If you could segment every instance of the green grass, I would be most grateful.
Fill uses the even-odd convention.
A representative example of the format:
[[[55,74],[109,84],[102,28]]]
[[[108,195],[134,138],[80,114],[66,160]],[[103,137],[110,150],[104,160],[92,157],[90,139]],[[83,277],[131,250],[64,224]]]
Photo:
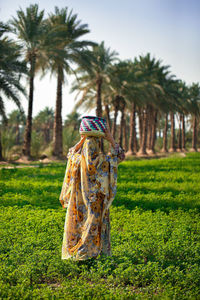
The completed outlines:
[[[0,182],[1,206],[0,210],[1,226],[1,232],[0,257],[1,261],[0,280],[0,299],[199,299],[200,289],[200,220],[199,216],[200,206],[200,153],[190,153],[184,158],[173,157],[155,160],[126,161],[120,164],[118,170],[118,188],[117,195],[111,207],[111,237],[112,257],[103,256],[86,261],[74,262],[69,260],[61,261],[61,248],[66,210],[62,209],[58,199],[60,193],[66,165],[59,163],[35,168],[9,169],[1,168],[0,173]]]

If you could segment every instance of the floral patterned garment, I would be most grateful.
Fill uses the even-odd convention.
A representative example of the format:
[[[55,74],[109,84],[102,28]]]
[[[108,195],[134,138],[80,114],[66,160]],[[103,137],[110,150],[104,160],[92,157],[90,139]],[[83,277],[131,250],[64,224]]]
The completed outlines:
[[[109,208],[116,194],[117,176],[117,169],[118,163],[122,161],[125,157],[124,152],[117,144],[115,148],[111,147],[111,155],[106,155],[100,152],[100,139],[96,137],[87,137],[83,145],[81,153],[74,153],[75,146],[68,152],[68,161],[63,184],[60,196],[60,201],[63,207],[67,209],[64,228],[62,251],[62,259],[66,259],[71,258],[75,260],[85,260],[91,257],[96,257],[101,253],[111,256],[110,239],[110,229]]]

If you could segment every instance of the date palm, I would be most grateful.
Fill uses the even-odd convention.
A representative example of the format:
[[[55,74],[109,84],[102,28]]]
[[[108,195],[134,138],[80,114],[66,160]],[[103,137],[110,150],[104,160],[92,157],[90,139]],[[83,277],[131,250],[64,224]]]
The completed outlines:
[[[26,125],[23,148],[22,150],[23,154],[29,157],[31,156],[31,143],[32,121],[32,116],[34,93],[34,82],[35,74],[38,68],[40,55],[42,54],[42,42],[44,34],[44,29],[45,29],[43,20],[44,14],[44,10],[40,11],[38,5],[37,4],[28,6],[25,12],[21,9],[17,11],[17,17],[15,17],[9,22],[12,26],[12,30],[17,36],[20,43],[23,48],[23,54],[26,60],[29,67],[29,76],[28,74],[29,82],[29,90],[28,111]]]
[[[81,116],[78,112],[74,111],[72,112],[66,116],[66,119],[64,124],[67,128],[67,126],[72,126],[75,131],[79,129],[80,124],[81,120]]]
[[[62,157],[63,153],[62,121],[62,92],[63,84],[65,83],[67,74],[73,74],[74,72],[73,66],[79,64],[86,56],[84,51],[88,47],[95,44],[91,42],[86,40],[80,40],[80,37],[90,32],[87,24],[81,24],[81,21],[77,19],[77,15],[70,11],[66,8],[60,9],[57,7],[55,7],[55,12],[50,14],[46,22],[48,30],[45,41],[45,47],[47,50],[47,56],[50,58],[44,62],[43,70],[45,68],[51,71],[51,73],[56,75],[57,79],[56,104],[55,109],[54,125],[53,134],[53,155],[58,157]]]
[[[24,127],[25,126],[26,118],[25,113],[20,111],[21,110],[14,110],[9,114],[8,118],[9,116],[8,122],[8,126],[12,128],[13,135],[15,135],[16,139],[15,143],[17,144],[15,145],[20,145],[21,143],[21,138],[20,127]]]
[[[140,143],[140,148],[138,154],[141,155],[146,155],[147,145],[150,151],[154,152],[155,137],[157,116],[157,112],[160,108],[162,104],[162,97],[161,97],[164,93],[162,86],[161,78],[166,75],[168,66],[161,66],[161,61],[154,58],[151,58],[148,52],[146,56],[138,56],[140,57],[135,59],[135,66],[139,69],[143,76],[146,81],[145,89],[146,95],[145,103],[140,107],[140,111],[139,115],[140,123],[139,121],[140,127],[141,136]]]
[[[44,143],[46,145],[50,143],[52,138],[52,134],[54,117],[54,112],[52,108],[46,107],[44,109],[37,114],[33,120],[33,129],[37,131],[35,132],[42,132]]]
[[[119,141],[120,145],[124,147],[127,151],[127,138],[126,127],[127,112],[130,111],[131,115],[129,119],[130,128],[129,130],[130,134],[129,139],[129,149],[128,154],[133,154],[133,151],[137,149],[136,130],[135,126],[136,124],[135,120],[136,116],[136,103],[140,102],[144,94],[143,90],[144,84],[144,78],[138,73],[133,62],[129,60],[121,61],[117,63],[110,67],[109,76],[110,81],[109,82],[110,89],[109,94],[113,95],[113,99],[112,103],[114,108],[114,117],[112,131],[114,138],[116,133],[116,122],[118,111],[121,111],[121,117],[120,128]]]
[[[20,93],[25,94],[25,91],[23,87],[20,82],[21,76],[27,72],[26,68],[26,64],[21,60],[20,55],[20,47],[5,35],[5,34],[9,32],[9,27],[1,22],[0,25],[0,54],[1,52],[0,61],[0,115],[3,121],[7,122],[7,118],[5,110],[5,103],[9,100],[13,101],[17,106],[22,113],[23,110],[20,101]],[[1,133],[0,131],[0,159],[2,159]]]
[[[118,112],[119,110],[121,113],[121,117],[119,135],[119,144],[125,148],[126,140],[126,118],[125,111],[127,106],[126,95],[127,84],[129,79],[129,61],[118,61],[120,62],[114,64],[110,66],[108,70],[109,80],[109,89],[106,91],[108,95],[112,95],[112,99],[111,103],[113,108],[114,108],[114,117],[112,129],[112,134],[115,139],[116,133],[116,123]]]
[[[170,141],[170,145],[169,152],[176,152],[177,147],[176,147],[175,126],[175,115],[178,111],[178,113],[182,113],[182,95],[180,87],[181,85],[181,81],[176,79],[170,78],[166,80],[164,88],[165,92],[165,100],[167,105],[167,109],[165,111],[170,117],[171,130]],[[167,146],[163,144],[163,148],[162,151],[166,153],[166,147]],[[164,136],[163,142],[166,144],[166,139],[167,139],[165,135]],[[166,122],[168,122],[168,118],[166,118]],[[168,133],[164,132],[164,134]]]
[[[127,71],[127,75],[126,84],[125,84],[123,93],[126,100],[127,106],[127,108],[130,113],[130,126],[129,133],[130,131],[128,146],[128,151],[125,155],[131,155],[136,154],[138,146],[137,147],[136,126],[136,116],[137,108],[143,106],[146,100],[147,94],[145,88],[147,84],[146,78],[144,77],[142,72],[138,69],[135,63],[131,61],[128,61]]]
[[[111,64],[117,60],[117,52],[113,51],[109,48],[105,48],[104,41],[99,44],[92,47],[92,50],[88,50],[86,54],[89,59],[88,63],[83,61],[80,67],[77,71],[78,77],[78,81],[73,83],[72,91],[78,90],[78,96],[82,93],[81,97],[77,105],[78,107],[86,101],[92,103],[96,98],[96,115],[100,117],[102,116],[102,90],[104,89],[104,85],[107,85],[109,81],[109,76],[108,71]]]

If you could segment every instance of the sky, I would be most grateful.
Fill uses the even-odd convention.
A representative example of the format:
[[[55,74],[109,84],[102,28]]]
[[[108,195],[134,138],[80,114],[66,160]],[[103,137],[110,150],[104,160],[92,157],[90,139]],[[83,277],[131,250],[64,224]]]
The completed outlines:
[[[78,19],[87,24],[90,32],[81,38],[98,42],[105,41],[105,46],[119,53],[119,59],[131,59],[149,53],[157,59],[161,60],[164,65],[171,65],[170,72],[190,85],[194,82],[200,82],[200,0],[194,0],[103,0],[99,1],[91,0],[42,0],[38,1],[20,0],[0,0],[0,20],[4,22],[8,21],[12,16],[16,16],[16,12],[20,7],[24,10],[31,4],[38,3],[40,10],[44,9],[47,17],[49,12],[54,12],[54,6],[62,8],[66,6],[78,15]],[[56,79],[48,74],[40,81],[40,75],[37,76],[35,82],[35,90],[33,108],[33,116],[37,115],[38,112],[48,106],[54,108],[56,96]],[[72,111],[75,103],[75,94],[70,92],[70,86],[74,79],[68,76],[68,81],[63,90],[63,108],[62,112],[63,118]],[[9,101],[6,105],[7,114],[17,107]],[[27,112],[28,100],[22,97],[22,102],[25,112]],[[82,110],[79,112],[83,115],[86,113]]]

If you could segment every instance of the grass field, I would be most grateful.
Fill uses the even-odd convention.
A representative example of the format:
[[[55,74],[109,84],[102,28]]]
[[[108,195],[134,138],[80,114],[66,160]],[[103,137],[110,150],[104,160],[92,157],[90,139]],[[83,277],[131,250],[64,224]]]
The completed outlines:
[[[66,165],[62,164],[53,164],[45,167],[14,169],[0,169],[0,180],[1,206],[0,210],[1,226],[1,233],[0,256],[1,260],[0,281],[0,299],[200,299],[200,200],[200,153],[190,153],[184,158],[167,158],[155,160],[126,161],[120,164],[118,170],[118,188],[117,195],[111,207],[111,244],[113,256],[109,257],[100,257],[83,262],[75,262],[67,260],[61,260],[61,248],[66,210],[62,209],[58,199],[60,193]]]

